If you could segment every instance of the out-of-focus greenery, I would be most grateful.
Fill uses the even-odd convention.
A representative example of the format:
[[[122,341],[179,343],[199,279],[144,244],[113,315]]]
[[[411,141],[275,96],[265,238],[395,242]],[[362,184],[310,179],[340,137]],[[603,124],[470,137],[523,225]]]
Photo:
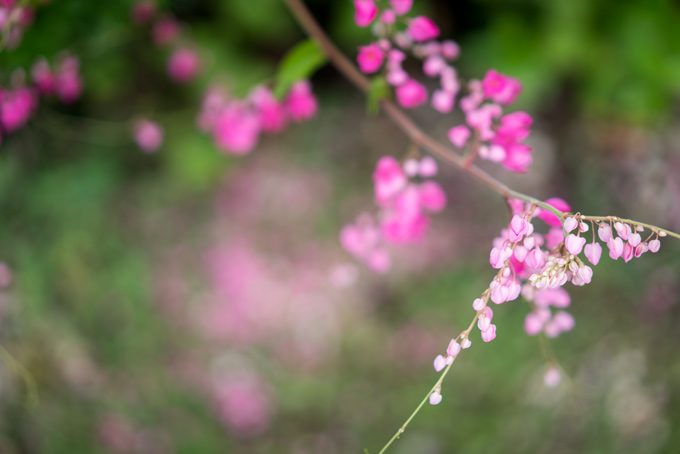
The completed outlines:
[[[55,453],[109,452],[98,431],[107,415],[120,415],[144,435],[134,452],[355,452],[380,446],[403,421],[435,379],[429,361],[470,318],[470,303],[492,275],[485,262],[491,240],[505,220],[502,203],[458,175],[445,171],[451,200],[449,214],[460,240],[450,240],[451,259],[437,269],[385,279],[362,277],[362,312],[345,328],[328,363],[311,370],[288,364],[266,348],[239,349],[269,382],[276,404],[268,430],[256,437],[243,437],[223,425],[203,389],[178,376],[176,358],[189,358],[210,371],[210,355],[217,356],[196,333],[179,328],[159,304],[158,278],[174,248],[186,248],[193,259],[211,245],[206,233],[215,219],[215,200],[222,184],[257,166],[262,155],[302,168],[306,174],[326,177],[333,190],[310,222],[318,240],[333,249],[339,227],[370,202],[370,170],[378,154],[399,154],[407,148],[398,132],[365,112],[365,101],[330,68],[320,70],[316,84],[321,108],[318,119],[267,141],[248,158],[223,156],[194,125],[202,91],[215,80],[244,95],[255,82],[270,81],[279,58],[303,37],[280,0],[182,0],[158,2],[185,22],[203,57],[206,71],[197,83],[187,87],[173,86],[164,75],[166,53],[150,44],[146,31],[130,22],[130,2],[60,0],[41,5],[18,50],[0,53],[0,76],[6,84],[12,70],[67,49],[80,57],[85,80],[85,97],[71,108],[44,102],[29,125],[0,144],[0,260],[10,264],[15,280],[1,304],[0,343],[32,373],[40,393],[38,406],[28,406],[22,382],[6,364],[0,365],[0,452]],[[536,145],[538,181],[529,177],[512,180],[541,196],[562,195],[584,212],[635,216],[679,229],[679,216],[652,203],[665,197],[677,206],[677,139],[669,131],[678,126],[677,106],[680,83],[680,7],[672,1],[416,0],[416,9],[436,16],[444,32],[462,44],[461,75],[481,76],[489,66],[518,77],[524,83],[523,107],[537,113],[544,142]],[[540,381],[545,364],[539,343],[521,332],[526,307],[519,302],[497,308],[498,337],[491,345],[476,342],[461,358],[444,387],[442,405],[424,410],[394,448],[397,453],[613,452],[639,453],[680,451],[680,370],[677,359],[680,246],[666,240],[660,252],[626,264],[603,259],[592,286],[572,291],[577,329],[550,343],[568,378],[558,391],[545,390]],[[351,1],[309,1],[315,15],[349,54],[370,35],[352,25]],[[166,143],[157,155],[141,155],[130,139],[130,118],[151,113],[166,127]],[[199,272],[185,275],[192,294],[200,294],[203,283]],[[650,138],[642,151],[634,146],[637,134]],[[219,353],[230,354],[230,346],[219,346]],[[177,264],[191,271],[193,263]]]

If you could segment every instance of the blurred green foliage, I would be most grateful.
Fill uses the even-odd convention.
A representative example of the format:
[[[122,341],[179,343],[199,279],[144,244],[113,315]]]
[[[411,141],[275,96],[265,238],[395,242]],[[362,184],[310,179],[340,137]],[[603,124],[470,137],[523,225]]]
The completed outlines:
[[[303,444],[300,452],[320,452],[311,435],[327,432],[338,453],[380,446],[401,423],[432,383],[431,366],[408,357],[385,358],[385,348],[397,328],[413,323],[432,331],[439,346],[469,318],[469,304],[490,276],[484,262],[488,243],[500,224],[483,209],[470,213],[460,206],[480,201],[460,191],[454,213],[479,217],[470,230],[486,236],[456,264],[433,273],[371,284],[376,306],[343,338],[336,363],[315,374],[296,374],[263,365],[279,393],[277,420],[266,436],[254,441],[238,439],[223,428],[204,399],[173,377],[169,362],[175,352],[193,348],[193,339],[180,338],[153,304],[155,266],[162,251],[177,243],[200,244],[198,227],[211,218],[216,187],[244,164],[219,154],[209,138],[196,132],[194,117],[202,91],[215,79],[242,95],[255,83],[272,80],[278,60],[303,37],[280,0],[182,0],[158,2],[186,22],[207,66],[199,83],[181,89],[169,84],[164,74],[165,54],[152,46],[145,31],[129,22],[131,2],[56,0],[41,6],[19,49],[0,53],[0,78],[5,84],[16,67],[28,69],[37,56],[52,57],[66,48],[80,56],[85,77],[86,97],[71,108],[44,103],[30,125],[0,146],[0,258],[14,269],[13,305],[0,326],[0,341],[33,373],[40,389],[39,407],[27,407],[19,384],[9,389],[7,373],[0,383],[0,452],[57,453],[105,452],[98,439],[97,421],[105,413],[121,413],[141,427],[161,432],[157,453],[282,452]],[[509,305],[498,310],[499,341],[487,346],[477,340],[445,385],[443,405],[423,411],[395,447],[395,453],[431,452],[500,453],[505,452],[678,452],[680,436],[672,427],[680,425],[677,293],[667,314],[646,316],[645,299],[655,276],[665,269],[676,282],[680,265],[677,245],[664,246],[662,253],[625,266],[602,261],[595,285],[573,291],[578,329],[553,344],[557,354],[576,385],[554,399],[539,393],[540,372],[545,363],[536,340],[522,335],[524,308]],[[437,18],[446,33],[462,43],[461,74],[480,76],[491,66],[520,78],[525,86],[524,107],[537,111],[560,110],[555,127],[597,121],[655,125],[676,120],[680,73],[680,6],[669,0],[581,0],[559,1],[519,0],[419,1],[416,8]],[[337,198],[366,197],[375,148],[360,141],[365,137],[352,115],[359,110],[347,84],[328,68],[318,74],[323,113],[315,125],[281,138],[279,154],[331,176]],[[596,176],[584,146],[570,170],[573,204],[593,212],[607,209],[614,196],[603,189],[607,174]],[[370,35],[352,25],[351,1],[309,1],[315,14],[349,54]],[[656,407],[639,431],[624,431],[612,415],[612,386],[641,393],[662,390],[642,402]],[[151,112],[166,125],[167,143],[157,157],[140,154],[129,139],[130,118]],[[72,358],[90,357],[106,380],[99,387],[76,389],[63,376]],[[320,232],[333,239],[344,216],[336,201],[315,221]],[[617,376],[617,357],[644,371],[640,384]],[[648,364],[634,364],[625,353],[644,351]],[[365,127],[387,136],[376,120]]]

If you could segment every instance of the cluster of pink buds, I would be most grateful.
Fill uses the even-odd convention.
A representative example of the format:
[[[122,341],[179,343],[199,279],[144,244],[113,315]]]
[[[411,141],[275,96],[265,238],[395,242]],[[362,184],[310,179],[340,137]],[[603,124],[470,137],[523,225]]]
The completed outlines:
[[[444,355],[437,355],[434,360],[433,364],[435,371],[440,372],[445,368],[453,363],[455,359],[462,350],[470,348],[472,344],[471,340],[468,337],[468,332],[466,331],[459,336],[450,340]],[[432,405],[438,405],[442,400],[441,389],[438,385],[435,390],[429,395],[429,403]]]
[[[564,244],[567,252],[573,257],[578,257],[582,252],[592,265],[598,264],[602,254],[602,247],[596,240],[595,229],[597,225],[597,237],[607,246],[610,258],[614,260],[621,259],[627,262],[648,252],[656,253],[660,248],[660,238],[666,236],[666,232],[653,230],[647,235],[644,226],[639,224],[626,222],[615,217],[611,217],[599,222],[584,220],[580,214],[565,218],[563,225],[564,230],[567,234]],[[592,239],[589,243],[585,236],[589,230],[593,230],[590,235]]]
[[[32,23],[34,15],[34,10],[27,6],[21,5],[19,1],[15,0],[0,0],[0,35],[2,39],[1,47],[12,49],[16,48],[20,43],[25,29]]]
[[[387,244],[397,245],[417,242],[422,239],[430,224],[429,214],[440,212],[446,205],[446,195],[440,185],[431,179],[438,171],[436,161],[428,156],[422,159],[408,159],[401,165],[394,157],[384,156],[378,162],[373,174],[375,200],[380,210],[375,220],[369,213],[360,215],[356,223],[345,226],[341,232],[341,243],[345,249],[372,269],[379,272],[387,271],[390,265]]]
[[[355,20],[358,25],[364,27],[374,24],[373,30],[378,40],[359,48],[357,59],[360,70],[368,75],[381,72],[386,81],[394,88],[397,102],[404,108],[416,108],[430,101],[433,108],[443,114],[453,111],[461,89],[461,82],[452,64],[460,55],[460,47],[454,41],[438,41],[439,28],[430,18],[423,16],[411,17],[405,16],[411,9],[412,1],[392,0],[388,8],[381,11],[373,0],[355,0]],[[490,69],[482,81],[472,80],[467,85],[467,94],[461,98],[459,104],[466,123],[451,127],[448,134],[450,142],[462,149],[469,145],[471,153],[484,159],[499,163],[509,170],[516,172],[526,172],[532,161],[532,149],[524,143],[529,134],[533,119],[526,112],[515,112],[504,114],[503,108],[513,103],[521,92],[522,86],[517,80]],[[430,96],[425,85],[407,73],[402,66],[409,55],[422,61],[422,71],[425,76],[437,80],[438,86]]]
[[[575,323],[572,315],[562,309],[566,308],[571,304],[571,299],[568,293],[562,288],[557,288],[537,289],[530,285],[524,285],[522,289],[522,297],[532,305],[533,309],[526,317],[524,323],[524,329],[527,334],[532,336],[542,333],[551,338],[556,337],[562,333],[572,330]],[[551,308],[557,312],[552,313]]]
[[[59,58],[53,71],[46,59],[39,59],[34,65],[32,71],[32,84],[26,81],[24,70],[17,70],[12,75],[10,88],[0,87],[0,140],[3,134],[12,133],[23,127],[29,120],[37,108],[39,96],[49,97],[56,96],[61,102],[71,103],[78,99],[82,91],[82,80],[80,75],[78,59],[71,55],[65,54]]]
[[[224,151],[236,155],[248,154],[256,145],[261,133],[279,133],[292,121],[299,122],[308,120],[316,114],[318,104],[308,81],[299,81],[293,85],[284,100],[278,100],[269,88],[264,86],[255,87],[245,99],[232,99],[220,88],[210,88],[204,96],[201,111],[198,118],[198,124],[201,129],[212,134],[218,147]]]
[[[80,97],[83,88],[83,84],[80,72],[80,63],[77,57],[68,54],[64,54],[59,58],[53,69],[50,67],[49,62],[45,59],[40,59],[34,64],[31,72],[33,81],[40,94],[44,96],[54,95],[61,101],[65,103],[73,103]]]
[[[513,300],[521,294],[530,304],[533,310],[525,319],[525,331],[532,336],[542,332],[552,338],[574,327],[574,319],[570,314],[562,310],[569,306],[571,301],[567,292],[561,287],[569,281],[576,285],[583,285],[590,282],[592,271],[586,264],[571,261],[562,254],[564,239],[559,218],[548,210],[527,206],[523,202],[514,200],[511,204],[514,214],[509,225],[494,241],[494,246],[490,255],[490,264],[495,268],[500,270],[495,280],[497,289],[501,288],[501,284],[505,283],[506,290],[497,290],[494,294],[494,282],[490,287],[491,300],[496,303]],[[537,217],[550,227],[546,233],[535,232],[532,222],[533,217]],[[569,211],[569,205],[561,199],[551,199],[545,202],[559,210]],[[558,310],[554,314],[550,308]],[[507,280],[502,281],[504,274]]]
[[[171,48],[167,63],[167,72],[171,79],[178,83],[187,83],[195,79],[201,70],[201,60],[195,48],[186,38],[182,39],[181,27],[179,23],[172,15],[165,13],[159,14],[153,1],[141,0],[133,5],[132,14],[133,21],[139,24],[149,24],[151,28],[151,36],[154,43],[159,46],[165,46]]]
[[[11,133],[23,127],[28,121],[34,112],[37,105],[37,97],[33,88],[20,84],[10,89],[0,88],[0,131],[2,134]]]

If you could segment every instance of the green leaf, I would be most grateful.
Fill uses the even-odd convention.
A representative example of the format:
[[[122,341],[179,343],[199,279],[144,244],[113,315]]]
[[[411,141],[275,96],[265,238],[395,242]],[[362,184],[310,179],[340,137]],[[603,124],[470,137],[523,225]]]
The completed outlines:
[[[274,94],[279,98],[283,97],[294,83],[300,80],[308,78],[312,74],[327,61],[327,58],[316,41],[310,39],[300,43],[293,48],[286,54],[281,62],[277,73]]]
[[[378,113],[381,101],[390,97],[390,88],[384,77],[376,77],[371,80],[370,88],[368,92],[367,107],[368,111],[373,114]]]

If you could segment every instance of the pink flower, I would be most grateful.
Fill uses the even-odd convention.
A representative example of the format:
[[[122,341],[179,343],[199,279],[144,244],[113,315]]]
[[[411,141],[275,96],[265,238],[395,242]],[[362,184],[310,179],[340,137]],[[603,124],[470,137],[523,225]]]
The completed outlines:
[[[515,100],[520,93],[522,88],[521,84],[517,80],[499,73],[492,69],[487,72],[482,82],[482,87],[484,94],[484,96],[498,103],[505,105],[510,104],[515,101]]]
[[[496,326],[495,324],[491,324],[485,331],[482,331],[481,336],[483,341],[487,343],[493,341],[496,337]]]
[[[571,302],[571,299],[567,291],[561,287],[551,288],[537,290],[534,295],[533,300],[536,306],[546,308],[550,306],[558,308],[565,308],[569,306]]]
[[[554,227],[549,230],[547,234],[546,233],[544,237],[545,239],[547,249],[552,249],[556,247],[563,242],[564,238],[563,232],[561,228]]]
[[[223,109],[216,119],[213,130],[213,135],[218,146],[223,150],[236,155],[241,155],[249,153],[255,146],[258,140],[261,127],[258,116],[254,112],[239,104],[233,103]]]
[[[577,227],[578,227],[578,222],[576,218],[572,217],[567,217],[564,221],[563,225],[564,229],[566,232],[570,232],[573,230]]]
[[[438,168],[437,163],[432,157],[428,156],[422,159],[418,165],[418,172],[422,178],[429,178],[434,176],[438,173]]]
[[[456,339],[451,339],[446,351],[447,355],[454,358],[459,354],[461,350],[461,346],[457,341]]]
[[[132,9],[132,17],[134,21],[138,24],[142,24],[147,22],[151,20],[156,11],[156,7],[154,2],[150,0],[143,0],[136,2]]]
[[[262,131],[275,133],[282,130],[286,124],[286,113],[282,104],[276,98],[268,87],[259,86],[255,88],[249,96],[258,114]]]
[[[446,205],[446,195],[445,193],[439,184],[433,181],[428,181],[421,184],[419,189],[420,197],[420,204],[426,209],[432,212],[440,212]]]
[[[243,376],[224,379],[214,385],[215,402],[218,414],[227,426],[232,430],[242,435],[251,436],[262,433],[268,427],[271,417],[272,405],[265,388],[258,377],[243,374]]]
[[[396,90],[396,96],[398,101],[401,106],[408,109],[418,107],[427,101],[427,92],[425,87],[420,83],[413,79],[411,79],[401,85]]]
[[[553,388],[557,386],[561,381],[561,374],[558,368],[551,366],[545,371],[543,379],[545,386],[549,388]]]
[[[39,91],[43,95],[49,95],[53,93],[55,88],[55,77],[51,70],[48,62],[44,59],[40,59],[32,66],[32,78]]]
[[[365,73],[370,74],[379,71],[384,61],[385,53],[381,47],[376,42],[368,45],[360,47],[357,59],[360,70]]]
[[[650,252],[655,253],[659,251],[660,247],[660,240],[656,239],[654,239],[649,241],[648,246]]]
[[[535,270],[542,268],[545,263],[545,257],[543,252],[538,246],[527,253],[525,261],[526,265]]]
[[[508,240],[512,242],[517,242],[523,238],[524,236],[533,232],[533,229],[530,223],[525,220],[522,216],[518,215],[514,215],[511,220],[508,231]]]
[[[446,66],[441,69],[440,76],[440,83],[443,90],[449,93],[453,96],[457,94],[460,89],[460,83],[457,74],[453,68]]]
[[[460,54],[460,48],[458,44],[453,41],[445,41],[441,43],[441,54],[446,58],[450,60],[455,60]]]
[[[631,229],[629,225],[628,224],[624,224],[620,222],[614,222],[614,227],[619,237],[624,241],[628,239],[628,235],[631,233]]]
[[[340,240],[344,249],[357,258],[361,260],[370,268],[374,271],[381,273],[385,272],[389,269],[391,264],[389,255],[381,244],[381,238],[380,233],[370,215],[365,214],[358,217],[356,223],[345,226],[340,233]]]
[[[441,355],[437,355],[437,356],[434,360],[433,365],[436,372],[440,372],[442,370],[446,367],[446,359]]]
[[[381,226],[381,231],[385,240],[393,244],[401,244],[414,243],[420,241],[429,227],[430,219],[419,212],[410,212],[402,208],[396,211],[382,221]]]
[[[561,223],[560,219],[556,215],[549,211],[542,208],[539,212],[538,216],[542,221],[551,226],[556,227],[561,227]],[[569,212],[571,209],[570,205],[564,200],[560,198],[551,198],[546,200],[544,202],[562,212]]]
[[[172,17],[167,16],[160,19],[154,24],[152,34],[154,43],[157,45],[165,45],[171,43],[176,40],[180,32],[180,27],[176,20]]]
[[[635,232],[636,233],[631,233],[628,237],[628,242],[632,247],[636,247],[637,246],[641,243],[642,239],[639,233]]]
[[[357,26],[362,27],[367,27],[374,21],[378,14],[378,9],[373,0],[354,0],[354,4],[355,10],[354,19]]]
[[[434,109],[441,113],[447,113],[451,111],[453,107],[454,103],[454,95],[446,91],[442,90],[438,90],[433,93],[432,101],[432,105]]]
[[[390,4],[395,13],[399,15],[403,15],[409,12],[412,8],[413,0],[390,0]]]
[[[572,255],[576,256],[580,254],[586,242],[586,239],[582,237],[579,237],[573,234],[569,234],[565,240],[565,246],[568,252]]]
[[[292,86],[285,101],[285,106],[288,113],[294,121],[303,121],[311,118],[316,114],[318,107],[317,101],[311,89],[311,84],[307,81],[299,81]]]
[[[71,103],[75,101],[80,97],[82,90],[82,81],[80,75],[80,67],[78,58],[68,55],[62,58],[55,75],[55,91],[60,100],[65,103]]]
[[[600,240],[606,243],[612,238],[612,233],[611,226],[608,224],[600,224],[598,228],[598,236]]]
[[[32,89],[21,87],[11,91],[0,91],[0,125],[8,132],[12,132],[22,127],[26,124],[33,113],[37,104],[37,98]]]
[[[199,128],[205,132],[211,132],[217,119],[227,103],[227,96],[223,89],[219,87],[211,87],[204,93],[201,105],[201,109],[197,121]]]
[[[434,77],[442,73],[442,72],[447,65],[444,59],[436,54],[429,57],[424,61],[423,66],[423,70],[424,74],[430,77]]]
[[[598,264],[601,257],[602,252],[602,248],[599,243],[591,243],[587,245],[586,244],[584,252],[589,261],[594,265]]]
[[[432,405],[438,405],[442,400],[443,399],[441,394],[439,391],[435,391],[430,395],[429,399],[429,403]]]
[[[610,238],[607,244],[609,251],[609,255],[611,259],[615,260],[619,258],[623,255],[624,249],[624,244],[622,239],[617,237],[618,238]]]
[[[162,145],[164,134],[162,128],[155,122],[145,119],[143,119],[136,122],[134,126],[134,137],[135,141],[141,150],[149,153],[154,152]]]
[[[393,156],[382,156],[379,160],[373,173],[373,179],[376,202],[380,205],[384,205],[388,202],[405,187],[407,180],[398,161]]]
[[[198,54],[193,49],[185,48],[179,48],[169,57],[167,69],[169,76],[176,82],[181,83],[185,83],[190,81],[196,77],[200,70],[200,60]]]
[[[390,25],[395,23],[396,21],[396,15],[394,11],[390,9],[386,9],[388,10],[383,11],[379,19],[382,24],[385,24]]]
[[[437,38],[440,32],[440,31],[436,24],[429,18],[425,16],[419,16],[410,20],[407,29],[407,33],[414,42],[422,42]]]
[[[625,243],[624,246],[622,257],[626,263],[630,261],[634,256],[634,250],[635,248],[629,243]]]
[[[523,173],[527,171],[533,161],[531,147],[523,144],[514,144],[510,147],[504,148],[505,154],[505,158],[502,162],[502,165],[509,170],[514,172]]]
[[[463,148],[467,142],[470,136],[470,131],[465,125],[459,125],[452,128],[448,130],[448,137],[452,144],[459,148]]]
[[[493,129],[493,120],[501,116],[502,110],[497,104],[487,104],[478,108],[466,112],[466,120],[469,126],[478,131],[479,135],[482,140],[489,140],[495,137],[496,133]]]
[[[525,317],[524,324],[524,329],[526,334],[530,336],[534,336],[540,333],[543,329],[545,323],[545,319],[535,312],[531,312]],[[548,317],[550,316],[548,311]]]
[[[504,142],[520,142],[524,140],[528,137],[533,121],[532,117],[527,112],[518,111],[505,115],[501,118],[500,125],[496,132],[497,137],[499,135],[503,136]]]

